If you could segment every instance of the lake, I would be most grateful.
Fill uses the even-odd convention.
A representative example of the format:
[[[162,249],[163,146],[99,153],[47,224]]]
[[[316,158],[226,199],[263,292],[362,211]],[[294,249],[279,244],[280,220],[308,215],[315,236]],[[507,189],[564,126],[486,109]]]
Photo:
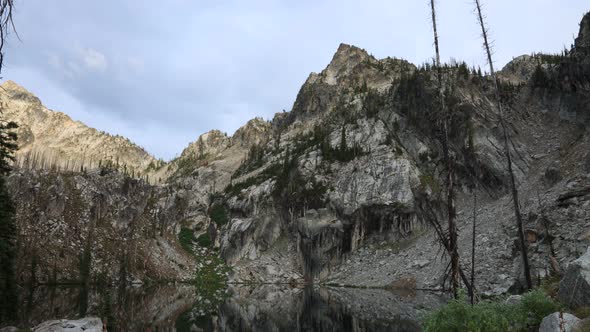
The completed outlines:
[[[69,286],[39,287],[23,291],[19,299],[18,325],[30,327],[47,320],[62,318],[73,319],[86,316],[97,316],[106,321],[109,331],[420,331],[420,319],[424,313],[442,304],[445,300],[441,295],[427,292],[395,292],[379,289],[337,288],[333,287],[291,287],[279,285],[266,285],[254,286],[232,285],[224,289],[200,290],[190,285],[179,284],[122,288],[86,288]]]

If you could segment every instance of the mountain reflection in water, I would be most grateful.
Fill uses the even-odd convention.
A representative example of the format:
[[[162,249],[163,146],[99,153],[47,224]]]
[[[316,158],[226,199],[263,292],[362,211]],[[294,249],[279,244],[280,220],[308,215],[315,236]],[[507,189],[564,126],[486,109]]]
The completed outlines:
[[[71,319],[87,316],[97,316],[106,321],[109,331],[420,331],[420,317],[427,311],[440,305],[445,299],[437,294],[422,292],[401,294],[379,289],[367,289],[320,287],[295,288],[276,285],[251,286],[232,286],[227,289],[199,292],[193,286],[176,284],[147,287],[124,288],[38,287],[32,290],[24,290],[20,297],[17,324],[22,327],[32,327],[46,320],[66,318]]]

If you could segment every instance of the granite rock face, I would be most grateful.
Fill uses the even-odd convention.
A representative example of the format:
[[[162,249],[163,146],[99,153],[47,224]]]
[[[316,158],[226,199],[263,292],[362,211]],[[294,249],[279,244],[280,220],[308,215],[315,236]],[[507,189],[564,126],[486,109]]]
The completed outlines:
[[[165,187],[154,187],[142,180],[132,179],[114,171],[98,170],[85,173],[63,173],[46,171],[22,170],[9,175],[8,184],[14,198],[17,224],[22,241],[18,251],[17,278],[20,282],[43,283],[73,281],[86,282],[131,282],[136,280],[191,279],[194,268],[194,260],[178,243],[177,234],[182,223],[187,223],[200,206],[180,191],[172,192]]]
[[[559,290],[559,298],[561,302],[573,307],[587,306],[590,305],[590,246],[585,254],[580,257],[569,264],[564,276],[560,283]]]
[[[539,328],[539,332],[575,332],[579,323],[580,323],[580,319],[568,313],[557,312],[548,316],[543,319]]]
[[[90,332],[103,332],[103,324],[100,318],[90,317],[80,319],[76,320],[65,320],[67,319],[48,321],[43,323],[33,328],[33,332],[81,332],[85,331]]]

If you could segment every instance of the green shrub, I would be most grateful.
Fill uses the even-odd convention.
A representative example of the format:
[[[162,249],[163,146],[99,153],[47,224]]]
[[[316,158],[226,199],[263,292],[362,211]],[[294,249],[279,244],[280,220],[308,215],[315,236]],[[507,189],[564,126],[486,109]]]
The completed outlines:
[[[222,226],[228,222],[229,220],[225,208],[220,204],[216,204],[212,206],[210,210],[209,215],[212,221],[218,226]]]
[[[537,289],[530,292],[524,295],[521,304],[522,310],[528,315],[529,319],[529,323],[532,325],[536,325],[540,324],[543,318],[548,315],[561,309],[559,305],[550,298],[541,290]]]
[[[192,253],[193,253],[193,245],[196,241],[194,234],[192,230],[188,228],[182,227],[178,235],[178,239],[181,245],[187,252]]]
[[[551,313],[559,310],[559,306],[548,297],[541,290],[535,290],[524,295],[522,301],[517,304],[506,304],[503,302],[498,302],[484,301],[472,306],[467,302],[464,294],[458,299],[453,299],[443,307],[427,316],[425,320],[424,327],[425,331],[435,332],[440,331],[490,332],[519,331],[528,331],[529,327],[533,327],[539,325],[543,317]]]
[[[210,247],[212,244],[212,240],[208,233],[207,233],[200,235],[196,240],[199,246],[204,247]]]
[[[425,190],[428,186],[432,191],[432,192],[437,194],[441,192],[441,186],[437,179],[431,174],[423,174],[419,177],[421,185]]]

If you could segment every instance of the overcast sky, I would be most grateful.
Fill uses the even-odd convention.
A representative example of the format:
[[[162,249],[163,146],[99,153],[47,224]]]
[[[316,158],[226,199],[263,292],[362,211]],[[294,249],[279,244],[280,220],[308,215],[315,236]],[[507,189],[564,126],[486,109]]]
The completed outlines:
[[[274,113],[290,109],[301,85],[311,72],[319,72],[328,64],[340,42],[360,46],[379,58],[394,56],[404,58],[418,64],[429,60],[433,55],[428,0],[239,0],[114,0],[92,1],[68,0],[16,0],[15,24],[21,40],[12,37],[7,48],[3,80],[12,79],[38,96],[48,108],[61,111],[95,128],[128,137],[158,157],[169,159],[179,154],[188,143],[210,129],[219,129],[231,134],[249,119],[259,115],[270,120]],[[559,52],[577,35],[581,18],[590,8],[588,0],[483,0],[495,43],[497,66],[501,67],[513,57],[534,51]],[[440,0],[438,16],[443,59],[458,58],[472,65],[485,65],[471,0]]]

